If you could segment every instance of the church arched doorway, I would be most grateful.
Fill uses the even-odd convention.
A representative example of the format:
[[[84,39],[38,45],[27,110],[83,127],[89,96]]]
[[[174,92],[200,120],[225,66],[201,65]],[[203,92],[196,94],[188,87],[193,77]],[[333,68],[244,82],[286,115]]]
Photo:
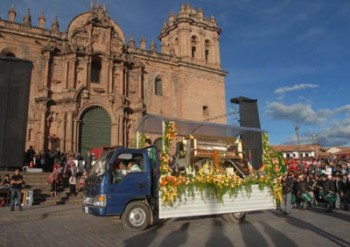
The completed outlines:
[[[111,119],[106,110],[101,107],[92,107],[87,109],[81,116],[80,120],[79,139],[79,150],[84,156],[88,149],[99,147],[111,146]]]

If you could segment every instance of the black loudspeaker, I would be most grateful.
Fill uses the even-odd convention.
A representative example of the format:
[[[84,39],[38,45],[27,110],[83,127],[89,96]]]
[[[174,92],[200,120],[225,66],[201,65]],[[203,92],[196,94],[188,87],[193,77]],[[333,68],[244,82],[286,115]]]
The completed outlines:
[[[9,168],[22,167],[24,160],[27,121],[29,98],[31,75],[33,64],[29,61],[8,57],[0,57],[0,167]]]
[[[244,97],[231,98],[231,103],[239,104],[240,120],[240,126],[245,127],[249,127],[260,128],[260,123],[258,109],[257,100]],[[250,131],[252,132],[247,132],[241,135],[241,137],[243,144],[243,150],[247,158],[252,160],[252,165],[254,169],[258,169],[262,164],[262,133],[258,132],[254,132]]]

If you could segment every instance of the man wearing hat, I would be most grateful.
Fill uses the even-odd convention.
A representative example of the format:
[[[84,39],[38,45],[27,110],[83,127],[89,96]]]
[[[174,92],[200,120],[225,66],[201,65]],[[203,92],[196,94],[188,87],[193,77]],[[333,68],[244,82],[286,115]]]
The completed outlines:
[[[334,203],[336,199],[336,195],[334,185],[334,183],[331,176],[326,174],[322,174],[322,178],[323,184],[322,183],[323,194],[324,198],[327,203],[327,208],[326,212],[332,212],[333,210],[333,203]]]
[[[344,210],[348,210],[348,205],[350,197],[350,183],[347,174],[343,174],[339,184],[339,191],[341,199],[343,203],[343,208]]]
[[[292,176],[289,171],[288,174],[283,176],[282,179],[282,190],[283,200],[281,203],[281,211],[286,214],[292,213],[291,212],[292,207],[291,203],[292,205],[291,199],[292,201],[292,192],[293,180],[293,176]]]
[[[340,209],[341,197],[341,185],[342,187],[341,182],[342,182],[341,177],[339,173],[338,172],[334,178],[334,185],[336,194],[335,209]]]

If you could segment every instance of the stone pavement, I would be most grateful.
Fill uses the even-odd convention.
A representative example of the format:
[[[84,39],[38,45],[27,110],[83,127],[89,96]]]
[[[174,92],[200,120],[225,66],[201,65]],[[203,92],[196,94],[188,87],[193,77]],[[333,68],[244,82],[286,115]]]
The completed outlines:
[[[326,213],[322,207],[310,211],[294,210],[291,215],[286,216],[276,211],[268,211],[249,213],[244,224],[234,224],[225,222],[221,217],[198,217],[179,219],[169,219],[143,232],[134,232],[124,229],[120,220],[110,217],[98,217],[84,214],[80,209],[80,205],[64,205],[27,207],[21,212],[10,212],[8,207],[0,209],[0,247],[58,247],[69,246],[78,247],[103,246],[124,247],[149,246],[153,247],[186,246],[196,247],[201,246],[211,247],[232,246],[326,246],[350,246],[349,232],[350,228],[350,212],[336,211],[332,213]]]

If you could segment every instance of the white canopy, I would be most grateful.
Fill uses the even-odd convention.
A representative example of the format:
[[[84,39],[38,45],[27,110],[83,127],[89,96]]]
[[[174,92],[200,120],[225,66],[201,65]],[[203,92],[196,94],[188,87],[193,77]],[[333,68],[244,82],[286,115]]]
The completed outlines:
[[[241,127],[210,122],[203,122],[188,120],[173,118],[169,117],[150,114],[147,114],[142,118],[136,126],[136,131],[140,132],[156,134],[162,134],[163,128],[163,121],[174,121],[176,126],[177,134],[178,136],[197,135],[205,136],[222,137],[236,137],[246,132],[252,131],[255,132],[264,132],[264,130],[255,128],[247,127]]]

